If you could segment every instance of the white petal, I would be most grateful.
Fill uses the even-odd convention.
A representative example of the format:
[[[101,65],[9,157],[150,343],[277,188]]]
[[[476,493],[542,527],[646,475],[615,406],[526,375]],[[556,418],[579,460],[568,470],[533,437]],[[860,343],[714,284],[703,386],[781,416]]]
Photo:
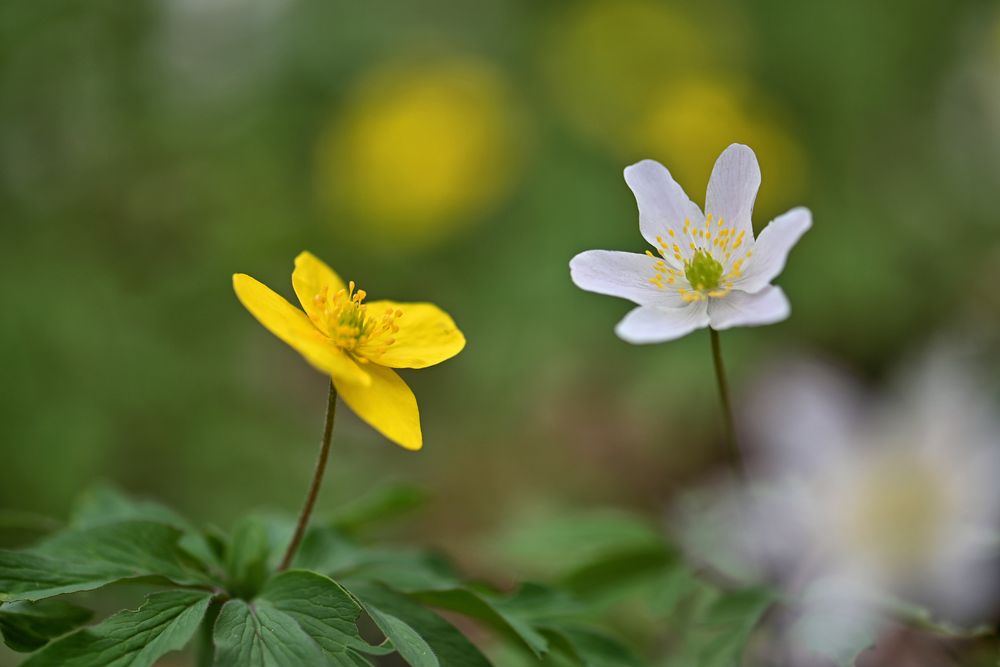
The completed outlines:
[[[576,255],[570,262],[571,278],[578,287],[591,292],[624,298],[641,305],[657,304],[665,306],[679,306],[684,303],[676,289],[668,287],[659,288],[648,281],[657,273],[654,269],[655,259],[643,254],[600,250],[591,250]]]
[[[754,294],[734,290],[724,297],[710,300],[708,310],[712,328],[722,330],[738,326],[753,326],[771,324],[786,319],[790,312],[790,305],[783,291],[776,286],[769,286]]]
[[[683,228],[685,219],[690,219],[692,226],[704,222],[704,217],[698,206],[692,202],[663,165],[653,160],[643,160],[624,169],[625,180],[635,196],[638,206],[640,218],[640,229],[643,236],[653,247],[658,247],[657,235],[667,239],[668,230],[672,229],[678,234]]]
[[[709,322],[705,300],[687,304],[679,308],[666,308],[650,306],[641,306],[633,310],[620,321],[615,330],[618,336],[629,343],[639,344],[663,342],[679,338],[697,329],[706,327]]]
[[[761,180],[761,174],[755,154],[749,147],[739,144],[731,144],[720,156],[716,162],[711,175],[707,190],[705,210],[706,215],[711,214],[715,220],[722,218],[727,228],[735,229],[736,233],[743,231],[752,238],[751,214]]]
[[[734,282],[736,288],[753,294],[768,285],[784,268],[789,251],[812,225],[812,216],[808,209],[799,207],[791,210],[771,221],[758,237],[753,248],[753,254],[745,269],[744,275]]]
[[[794,358],[775,365],[748,388],[745,399],[739,402],[742,409],[736,420],[745,427],[754,451],[753,463],[768,477],[779,477],[824,475],[836,467],[843,468],[844,462],[858,458],[858,453],[853,446],[861,442],[860,431],[866,406],[870,405],[871,398],[857,380],[839,367],[804,358]]]

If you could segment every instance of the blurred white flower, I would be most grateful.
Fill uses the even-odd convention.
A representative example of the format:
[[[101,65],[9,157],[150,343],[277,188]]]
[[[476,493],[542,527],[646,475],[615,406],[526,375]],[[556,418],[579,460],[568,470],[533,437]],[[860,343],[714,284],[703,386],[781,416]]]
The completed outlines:
[[[875,402],[847,378],[820,364],[800,364],[777,373],[748,403],[747,418],[759,455],[752,459],[754,475],[768,492],[754,494],[747,530],[758,550],[785,579],[785,585],[802,596],[801,609],[810,614],[834,614],[851,621],[845,633],[857,637],[859,626],[876,627],[886,600],[900,598],[919,600],[946,616],[967,620],[993,601],[995,580],[989,560],[996,556],[996,530],[1000,512],[1000,496],[996,478],[1000,429],[993,416],[992,407],[967,369],[941,348],[904,377],[896,399]]]
[[[749,147],[733,143],[722,153],[715,165],[708,185],[705,214],[690,200],[663,165],[647,159],[625,169],[625,179],[637,199],[642,237],[655,247],[658,255],[599,250],[586,251],[574,257],[570,264],[572,280],[581,289],[628,299],[639,305],[616,326],[618,336],[631,343],[653,343],[676,339],[707,325],[715,329],[768,324],[785,319],[791,309],[782,289],[769,284],[783,270],[788,252],[811,225],[811,213],[806,208],[795,208],[772,221],[755,240],[750,218],[761,179],[757,158]]]

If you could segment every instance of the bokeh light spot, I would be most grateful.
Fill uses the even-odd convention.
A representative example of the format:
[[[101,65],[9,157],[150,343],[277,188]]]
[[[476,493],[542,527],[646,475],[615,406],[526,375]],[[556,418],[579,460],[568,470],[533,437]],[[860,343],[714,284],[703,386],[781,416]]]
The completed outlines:
[[[764,213],[765,218],[755,217],[759,228],[772,216],[780,212],[801,195],[807,181],[807,162],[798,144],[784,129],[767,102],[738,84],[719,79],[700,77],[667,86],[651,96],[642,121],[636,125],[630,143],[634,148],[634,158],[652,157],[670,165],[671,173],[694,199],[705,191],[715,158],[728,145],[735,142],[751,145],[759,159],[764,176],[755,209]]]
[[[394,62],[368,72],[350,95],[342,113],[337,116],[321,141],[318,157],[319,187],[340,228],[359,227],[341,224],[344,215],[360,224],[360,229],[353,229],[358,240],[395,252],[428,246],[483,218],[510,193],[519,159],[517,117],[510,89],[499,70],[487,63],[469,58],[419,64]]]

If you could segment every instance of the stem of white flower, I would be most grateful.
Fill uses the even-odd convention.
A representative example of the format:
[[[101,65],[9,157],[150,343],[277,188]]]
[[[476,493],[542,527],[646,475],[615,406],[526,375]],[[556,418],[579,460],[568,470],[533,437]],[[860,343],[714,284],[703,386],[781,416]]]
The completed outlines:
[[[710,327],[709,329],[714,366],[722,411],[726,442],[738,473],[745,477],[745,467],[737,440],[728,384],[723,361],[719,333],[718,331]]]
[[[328,402],[323,437],[313,476],[305,502],[299,516],[295,531],[282,560],[277,569],[279,572],[288,568],[293,560],[303,538],[321,486],[329,454],[336,410],[337,392],[332,380],[329,387]]]

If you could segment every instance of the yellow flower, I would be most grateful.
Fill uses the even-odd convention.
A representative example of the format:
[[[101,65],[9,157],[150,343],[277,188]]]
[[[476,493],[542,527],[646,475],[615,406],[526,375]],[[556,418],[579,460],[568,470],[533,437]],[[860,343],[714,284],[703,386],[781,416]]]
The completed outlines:
[[[329,267],[310,253],[304,251],[296,259],[292,278],[293,288],[302,306],[302,311],[263,284],[246,274],[234,274],[233,281],[237,297],[256,319],[275,335],[297,351],[316,368],[329,375],[339,395],[356,414],[392,441],[407,449],[416,450],[422,446],[418,407],[413,393],[393,368],[423,368],[437,364],[458,354],[465,347],[465,338],[448,315],[431,303],[401,303],[383,300],[365,303],[366,293],[356,287],[352,280],[348,285]]]
[[[769,217],[802,192],[808,179],[808,163],[799,145],[769,101],[744,82],[709,76],[698,76],[647,90],[647,107],[628,130],[632,133],[623,144],[631,147],[632,153],[643,151],[669,163],[673,176],[688,191],[704,191],[713,165],[713,157],[736,139],[753,146],[765,171],[780,174],[781,178],[769,183],[759,193],[756,209]]]
[[[317,149],[317,184],[320,195],[338,220],[353,218],[364,222],[365,235],[350,239],[389,252],[406,252],[432,245],[487,215],[510,194],[519,173],[520,147],[518,128],[519,116],[512,91],[502,72],[489,63],[468,56],[442,59],[394,61],[378,66],[365,74],[321,138]],[[358,225],[339,225],[338,232],[349,236]]]

